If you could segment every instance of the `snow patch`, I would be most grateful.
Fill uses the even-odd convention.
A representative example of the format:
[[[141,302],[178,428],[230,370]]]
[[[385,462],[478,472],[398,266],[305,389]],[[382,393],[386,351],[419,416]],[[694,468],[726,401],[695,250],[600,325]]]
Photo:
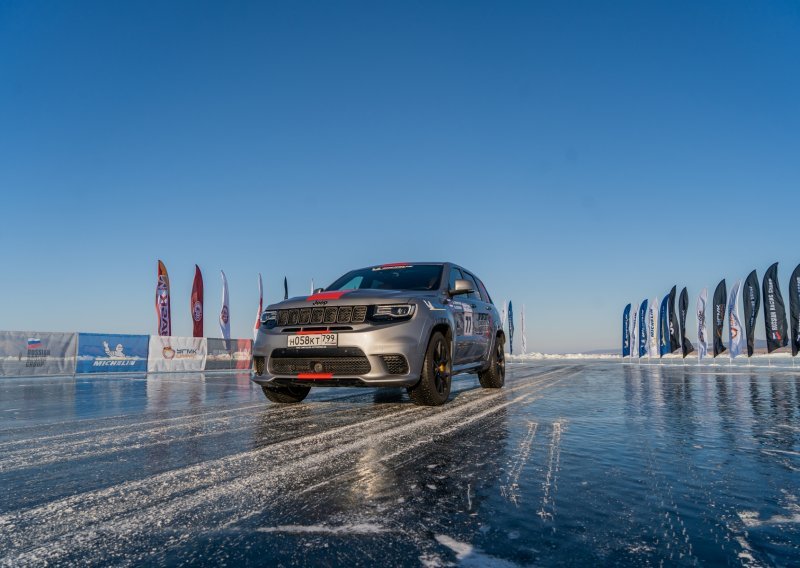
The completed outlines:
[[[445,535],[435,535],[435,538],[438,543],[446,547],[455,553],[460,566],[468,567],[509,568],[518,566],[511,562],[488,555],[470,544],[464,543]]]
[[[335,526],[323,525],[283,525],[272,527],[263,527],[256,529],[258,532],[273,533],[314,534],[341,534],[350,535],[379,534],[389,532],[383,527],[375,524],[367,523],[352,524]]]

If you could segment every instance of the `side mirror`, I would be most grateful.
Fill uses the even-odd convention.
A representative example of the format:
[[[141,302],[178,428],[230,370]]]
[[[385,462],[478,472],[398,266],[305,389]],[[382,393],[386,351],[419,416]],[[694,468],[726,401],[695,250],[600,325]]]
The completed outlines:
[[[313,290],[313,294],[318,294],[324,291],[324,288],[316,288]]]
[[[471,293],[474,292],[472,285],[469,281],[462,279],[457,279],[454,284],[454,288],[451,290],[449,290],[449,295],[453,296]]]

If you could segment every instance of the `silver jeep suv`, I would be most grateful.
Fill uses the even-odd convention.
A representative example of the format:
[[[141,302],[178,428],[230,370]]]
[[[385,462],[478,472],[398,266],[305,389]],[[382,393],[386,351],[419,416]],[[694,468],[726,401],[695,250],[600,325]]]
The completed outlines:
[[[280,403],[302,402],[313,386],[351,386],[406,387],[412,400],[418,405],[435,406],[444,404],[449,397],[452,375],[477,371],[482,388],[503,387],[505,375],[504,347],[505,339],[498,313],[483,283],[469,271],[451,263],[392,263],[355,270],[347,273],[325,289],[306,297],[293,298],[267,307],[261,315],[259,331],[253,348],[255,373],[252,380],[260,385],[269,400]]]

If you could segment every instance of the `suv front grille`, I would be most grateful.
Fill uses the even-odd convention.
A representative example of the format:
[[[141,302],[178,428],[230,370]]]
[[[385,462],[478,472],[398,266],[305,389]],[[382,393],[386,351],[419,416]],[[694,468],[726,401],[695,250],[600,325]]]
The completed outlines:
[[[319,373],[331,373],[335,376],[347,375],[351,376],[368,374],[371,369],[368,359],[364,357],[286,357],[280,358],[272,357],[269,361],[271,374]]]
[[[367,306],[344,306],[332,307],[299,308],[278,310],[278,326],[320,324],[338,324],[361,323],[365,322],[367,311]]]

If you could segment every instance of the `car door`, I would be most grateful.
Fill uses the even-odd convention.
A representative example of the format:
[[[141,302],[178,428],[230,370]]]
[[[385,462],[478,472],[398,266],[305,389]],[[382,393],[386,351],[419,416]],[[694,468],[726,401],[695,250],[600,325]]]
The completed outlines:
[[[482,299],[477,279],[470,273],[466,271],[462,271],[464,278],[470,282],[473,288],[473,293],[469,294],[469,298],[465,298],[469,303],[472,319],[471,351],[470,356],[472,360],[486,359],[491,343],[491,307]]]
[[[472,325],[471,310],[468,315],[466,308],[467,304],[462,294],[449,298],[450,305],[454,317],[455,323],[454,339],[455,343],[453,357],[453,362],[455,366],[469,362],[471,349],[471,329]],[[456,280],[464,278],[461,272],[457,267],[451,267],[448,282],[448,290],[454,289]]]

